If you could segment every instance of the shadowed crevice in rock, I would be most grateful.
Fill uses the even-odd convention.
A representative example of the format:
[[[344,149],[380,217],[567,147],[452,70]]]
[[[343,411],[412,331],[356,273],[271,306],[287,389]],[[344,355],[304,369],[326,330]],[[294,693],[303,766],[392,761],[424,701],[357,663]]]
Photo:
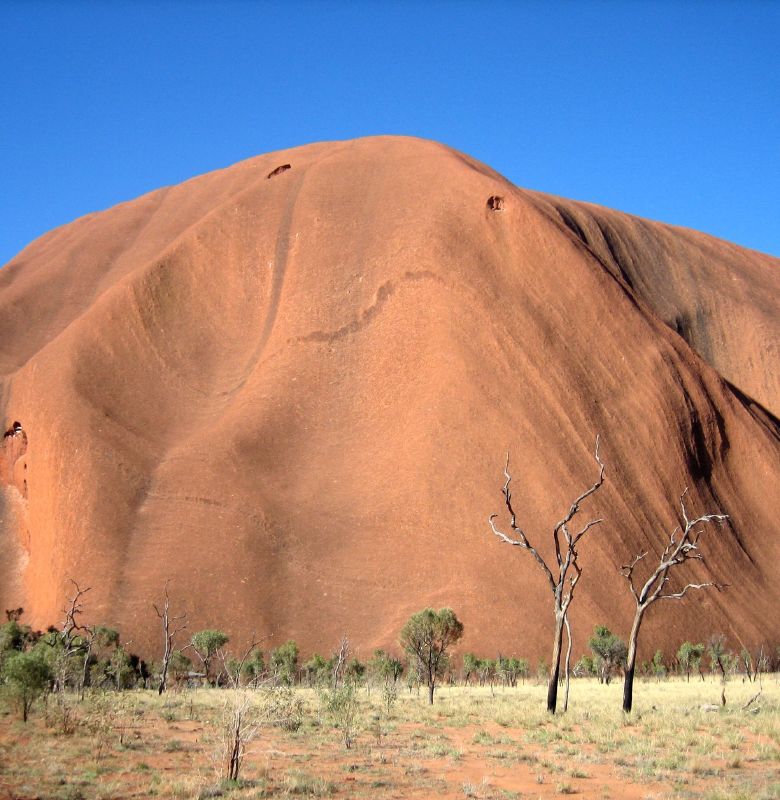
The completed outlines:
[[[268,179],[272,178],[292,168],[290,164],[284,164],[279,166],[270,172],[267,176]]]

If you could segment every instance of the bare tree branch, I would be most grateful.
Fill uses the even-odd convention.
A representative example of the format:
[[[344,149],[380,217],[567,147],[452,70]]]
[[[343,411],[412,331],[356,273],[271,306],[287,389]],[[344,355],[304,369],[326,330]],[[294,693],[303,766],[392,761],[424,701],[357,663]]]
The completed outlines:
[[[526,549],[531,553],[546,575],[551,587],[554,593],[556,584],[552,574],[543,559],[535,548],[530,544],[522,531],[516,528],[513,530],[522,537],[516,540],[511,538],[496,528],[493,520],[499,515],[494,514],[489,517],[488,521],[494,534],[500,538],[503,542]]]
[[[659,595],[657,599],[679,599],[685,596],[688,590],[695,590],[710,587],[717,587],[717,584],[713,582],[705,582],[703,583],[690,583],[684,586],[681,590],[677,592]]]
[[[600,488],[604,481],[605,473],[605,466],[601,460],[599,452],[600,446],[600,435],[596,435],[595,459],[600,469],[597,481],[588,489],[583,492],[572,504],[567,514],[555,527],[555,531],[557,531],[567,524],[579,512],[581,503],[588,497],[593,494]]]

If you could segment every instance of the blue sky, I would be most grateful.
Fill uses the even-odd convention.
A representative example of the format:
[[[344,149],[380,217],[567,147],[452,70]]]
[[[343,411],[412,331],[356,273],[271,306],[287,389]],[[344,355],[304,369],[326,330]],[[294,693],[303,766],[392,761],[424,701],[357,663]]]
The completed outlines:
[[[521,186],[594,202],[655,219],[695,228],[780,257],[780,2],[336,2],[42,3],[2,0],[0,18],[0,265],[49,228],[140,194],[267,151],[311,142],[386,133],[415,135],[442,141],[487,163]]]

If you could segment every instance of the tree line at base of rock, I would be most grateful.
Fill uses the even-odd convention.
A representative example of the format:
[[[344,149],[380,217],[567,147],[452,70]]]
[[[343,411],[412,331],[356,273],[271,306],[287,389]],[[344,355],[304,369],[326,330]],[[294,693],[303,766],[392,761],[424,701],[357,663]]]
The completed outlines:
[[[331,657],[315,653],[302,663],[298,646],[292,639],[267,652],[255,644],[240,657],[229,651],[230,638],[221,630],[207,629],[196,632],[179,648],[172,649],[168,665],[170,686],[257,687],[262,683],[291,687],[297,685],[331,690],[335,697],[341,688],[364,686],[367,692],[392,690],[394,701],[399,684],[411,691],[426,687],[429,703],[433,703],[435,688],[441,684],[516,687],[532,677],[529,659],[499,654],[495,659],[479,657],[467,651],[457,660],[451,650],[463,635],[463,626],[451,609],[426,609],[413,615],[398,636],[404,657],[378,649],[365,663],[350,652],[350,641],[345,635]],[[22,609],[6,610],[7,622],[0,627],[0,689],[16,703],[25,722],[36,699],[48,693],[70,691],[82,696],[86,687],[119,691],[140,687],[157,688],[161,678],[161,664],[151,664],[125,649],[118,631],[106,626],[80,624],[83,605],[77,603],[61,627],[38,633],[21,622]],[[773,657],[762,649],[754,655],[744,647],[738,655],[728,650],[724,635],[712,637],[707,644],[684,642],[668,662],[660,650],[638,670],[643,677],[661,680],[672,674],[704,678],[703,661],[708,656],[710,673],[725,683],[728,677],[741,672],[743,680],[756,681],[761,674],[780,667],[780,646]],[[625,673],[627,645],[606,627],[597,625],[589,642],[591,654],[582,656],[571,671],[575,678],[595,677],[607,685],[615,675]],[[541,659],[534,674],[538,682],[549,680],[549,666]],[[79,600],[85,592],[78,590]]]

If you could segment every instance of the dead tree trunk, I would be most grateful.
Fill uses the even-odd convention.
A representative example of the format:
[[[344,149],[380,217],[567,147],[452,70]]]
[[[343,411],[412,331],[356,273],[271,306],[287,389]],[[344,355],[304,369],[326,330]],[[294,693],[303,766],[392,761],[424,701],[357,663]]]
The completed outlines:
[[[549,678],[548,680],[547,703],[547,710],[551,713],[555,713],[557,705],[557,698],[560,668],[560,662],[563,628],[563,616],[556,611],[554,634],[553,651]]]
[[[158,689],[158,695],[163,694],[167,687],[167,677],[169,664],[173,651],[173,647],[176,635],[187,627],[186,612],[175,616],[170,616],[170,601],[168,589],[169,581],[166,580],[164,592],[165,600],[161,610],[153,603],[153,607],[162,624],[164,639],[164,647],[160,683]]]
[[[92,634],[92,629],[88,626],[79,624],[78,619],[83,612],[84,604],[82,599],[86,593],[90,591],[91,587],[81,589],[74,579],[70,579],[76,592],[63,610],[64,618],[58,638],[62,649],[55,655],[55,671],[54,692],[65,692],[72,657],[85,650],[88,641]],[[82,680],[79,686],[79,696],[83,699],[83,682],[86,678],[87,662],[90,653],[87,653],[82,674]]]
[[[336,655],[334,665],[332,672],[332,684],[334,692],[338,688],[339,684],[343,679],[344,673],[346,669],[350,646],[349,640],[345,632],[341,639],[339,649]]]
[[[623,712],[631,713],[633,701],[633,685],[638,635],[645,612],[656,601],[662,599],[682,599],[690,589],[702,589],[708,587],[723,588],[714,582],[688,583],[680,591],[672,592],[666,590],[671,570],[687,561],[696,560],[704,561],[698,546],[699,538],[704,529],[703,525],[709,522],[723,523],[729,518],[725,515],[719,514],[703,515],[692,520],[688,518],[685,502],[686,489],[680,499],[682,518],[682,525],[674,529],[657,565],[640,589],[634,584],[634,571],[638,563],[646,556],[647,552],[639,554],[628,564],[621,567],[621,572],[627,580],[636,604],[635,616],[628,642],[627,664],[624,681]]]
[[[624,682],[623,701],[623,711],[631,711],[633,700],[633,687],[637,649],[637,640],[644,612],[637,609],[630,634],[629,638]]]
[[[567,635],[567,648],[564,665],[565,667],[565,684],[563,708],[564,714],[568,709],[568,704],[570,684],[570,665],[572,646],[572,641],[571,630],[568,618],[568,614],[564,618],[564,624]]]
[[[600,488],[604,483],[605,468],[599,457],[599,436],[596,437],[595,458],[600,472],[595,483],[575,499],[565,517],[554,527],[552,536],[555,550],[556,562],[552,570],[528,539],[523,529],[519,526],[512,502],[508,455],[504,471],[505,481],[502,491],[509,519],[512,535],[506,535],[497,528],[494,521],[498,515],[494,514],[489,517],[490,529],[502,542],[528,550],[544,573],[553,595],[553,607],[555,622],[553,645],[553,654],[548,685],[547,710],[554,714],[556,709],[563,628],[574,592],[582,572],[578,562],[577,544],[588,530],[601,522],[601,519],[591,520],[574,534],[569,529],[569,524],[580,510],[581,503]]]

